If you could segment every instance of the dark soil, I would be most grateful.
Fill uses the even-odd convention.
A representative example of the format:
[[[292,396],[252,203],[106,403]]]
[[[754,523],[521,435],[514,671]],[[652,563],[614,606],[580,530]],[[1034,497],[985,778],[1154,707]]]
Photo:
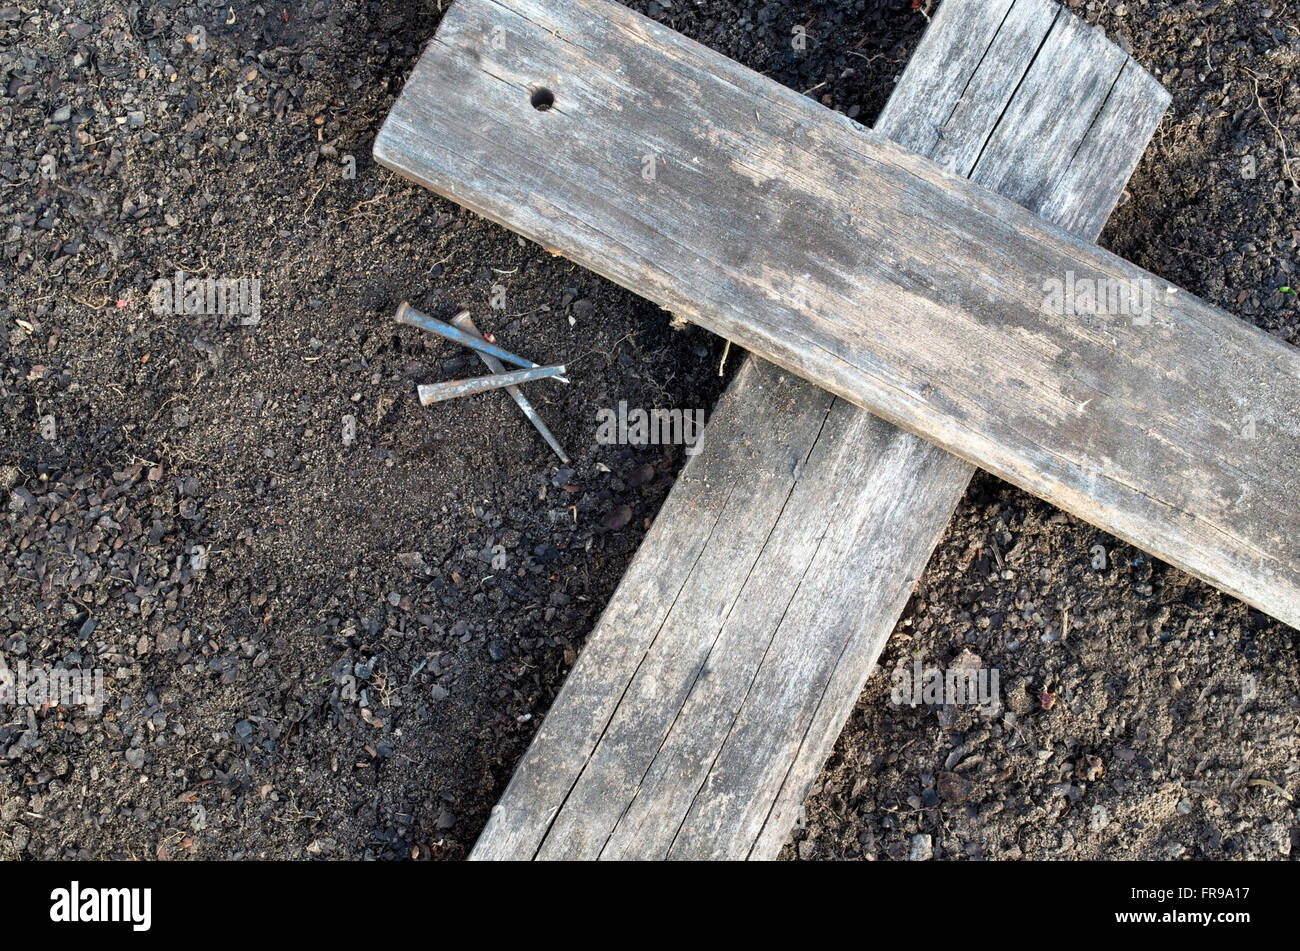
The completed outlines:
[[[0,857],[461,857],[466,854],[682,464],[680,449],[597,446],[596,411],[614,406],[710,407],[721,390],[721,341],[697,329],[673,331],[659,309],[374,166],[372,139],[440,15],[440,2],[76,2],[0,6],[0,646],[4,662],[103,668],[109,697],[100,717],[72,708],[0,707]],[[791,856],[905,858],[924,835],[935,857],[1275,857],[1289,853],[1297,831],[1297,633],[987,476],[974,483],[807,807]],[[1174,94],[1174,102],[1102,244],[1297,345],[1300,229],[1300,21],[1295,3],[1150,2],[1068,4],[1129,48]],[[911,2],[637,1],[633,7],[866,123],[876,116],[926,24]],[[570,366],[574,385],[533,384],[528,392],[574,460],[563,468],[501,392],[422,409],[415,384],[481,372],[466,352],[390,320],[405,299],[444,319],[463,307],[517,353]],[[914,651],[941,665],[966,648],[999,670],[1011,720],[891,705],[887,672]],[[175,273],[261,280],[261,320],[153,313],[150,286]],[[807,27],[808,49],[791,49],[793,26]],[[1257,699],[1242,703],[1244,677],[1255,677]]]

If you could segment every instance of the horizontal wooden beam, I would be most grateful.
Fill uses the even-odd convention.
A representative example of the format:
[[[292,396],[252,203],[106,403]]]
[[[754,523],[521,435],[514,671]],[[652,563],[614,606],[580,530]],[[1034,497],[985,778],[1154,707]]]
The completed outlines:
[[[456,0],[375,143],[379,161],[839,395],[1288,622],[1300,626],[1300,357],[1280,341],[913,152],[614,3],[603,0]],[[1093,314],[1088,295],[1102,287],[1110,312]]]

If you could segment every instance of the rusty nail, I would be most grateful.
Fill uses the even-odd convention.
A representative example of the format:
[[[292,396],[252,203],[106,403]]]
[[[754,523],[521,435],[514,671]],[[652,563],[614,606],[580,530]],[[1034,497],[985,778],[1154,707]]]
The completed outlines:
[[[411,307],[409,301],[401,303],[394,317],[397,322],[420,328],[477,351],[490,354],[505,362],[527,369],[539,368],[538,364],[520,357],[504,349],[460,328],[427,315]],[[569,379],[557,377],[561,383],[570,383]]]
[[[541,379],[561,377],[565,371],[565,366],[552,366],[516,370],[511,372],[482,377],[420,385],[418,391],[421,403],[425,405],[455,398]]]

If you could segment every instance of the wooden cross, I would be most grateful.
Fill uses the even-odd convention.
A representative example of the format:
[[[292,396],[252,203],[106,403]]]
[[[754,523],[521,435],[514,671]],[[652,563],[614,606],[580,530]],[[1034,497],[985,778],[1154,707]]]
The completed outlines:
[[[778,851],[973,470],[979,465],[1290,623],[1300,623],[1300,357],[1287,346],[1092,245],[1167,105],[1169,96],[1132,60],[1049,0],[945,0],[875,129],[870,131],[607,0],[456,0],[375,143],[379,161],[771,360],[746,362],[711,420],[703,451],[689,462],[479,840],[474,857],[772,857]],[[641,176],[643,156],[656,156],[654,189]]]

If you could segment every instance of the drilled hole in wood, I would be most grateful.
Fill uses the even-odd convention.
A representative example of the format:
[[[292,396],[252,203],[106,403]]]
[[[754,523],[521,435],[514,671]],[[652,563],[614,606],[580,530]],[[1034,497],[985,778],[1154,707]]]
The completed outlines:
[[[554,95],[552,91],[544,87],[536,88],[532,93],[530,100],[533,107],[539,111],[546,111],[552,108],[554,104]]]

